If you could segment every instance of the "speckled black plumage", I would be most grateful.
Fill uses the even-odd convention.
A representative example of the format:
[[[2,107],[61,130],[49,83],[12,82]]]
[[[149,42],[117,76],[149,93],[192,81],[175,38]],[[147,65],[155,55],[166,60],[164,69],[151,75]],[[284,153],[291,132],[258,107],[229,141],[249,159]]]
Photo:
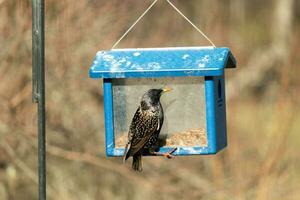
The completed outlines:
[[[142,98],[139,106],[133,118],[129,129],[128,138],[128,142],[125,149],[124,156],[124,161],[128,159],[131,156],[133,156],[132,168],[137,171],[142,171],[142,164],[141,159],[143,151],[152,147],[156,144],[161,128],[163,124],[164,116],[163,109],[160,102],[160,97],[164,90],[160,89],[150,89],[144,94]]]

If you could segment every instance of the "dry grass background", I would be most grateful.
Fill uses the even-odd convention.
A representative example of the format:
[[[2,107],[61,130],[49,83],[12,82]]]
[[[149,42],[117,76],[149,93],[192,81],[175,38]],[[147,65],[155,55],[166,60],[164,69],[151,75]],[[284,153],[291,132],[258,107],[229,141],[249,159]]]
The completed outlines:
[[[215,156],[178,157],[172,161],[161,158],[145,158],[144,173],[135,173],[130,170],[130,164],[122,165],[120,158],[106,158],[104,146],[102,90],[100,81],[88,79],[88,69],[97,50],[110,48],[113,43],[145,8],[151,1],[118,0],[106,1],[100,0],[64,1],[46,0],[46,67],[47,139],[47,186],[49,199],[73,200],[78,199],[188,199],[254,199],[261,200],[300,199],[300,158],[299,154],[300,138],[299,86],[300,18],[300,3],[295,0],[246,1],[242,0],[210,1],[191,0],[187,1],[172,1],[208,34],[218,46],[230,46],[238,61],[238,69],[227,71],[228,83],[228,99],[227,106],[229,147]],[[0,199],[37,199],[37,162],[36,105],[31,102],[31,0],[0,0],[0,172]],[[208,44],[165,3],[161,2],[155,8],[119,46],[124,47],[140,47],[206,45]]]

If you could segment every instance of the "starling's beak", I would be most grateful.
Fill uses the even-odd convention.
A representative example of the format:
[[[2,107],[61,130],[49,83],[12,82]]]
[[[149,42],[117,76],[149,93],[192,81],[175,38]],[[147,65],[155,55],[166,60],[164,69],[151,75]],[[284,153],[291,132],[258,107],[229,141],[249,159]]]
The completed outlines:
[[[174,89],[167,87],[166,87],[162,89],[164,93],[167,92],[172,91]]]

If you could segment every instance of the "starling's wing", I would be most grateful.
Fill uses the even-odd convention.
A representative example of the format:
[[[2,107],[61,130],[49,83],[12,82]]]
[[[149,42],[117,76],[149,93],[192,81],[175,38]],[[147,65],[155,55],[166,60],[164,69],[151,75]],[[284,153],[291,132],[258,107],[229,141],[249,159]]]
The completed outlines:
[[[129,152],[127,152],[131,154],[129,156],[134,154],[141,150],[153,135],[156,134],[156,133],[159,128],[159,120],[158,116],[149,116],[141,115],[141,113],[135,122],[135,125],[133,126],[131,130],[133,133],[133,135]]]
[[[132,120],[128,134],[128,139],[123,156],[123,162],[125,162],[128,158],[130,155],[128,153],[131,147],[131,144],[134,133],[133,130],[135,130],[137,122],[139,121],[141,111],[140,108],[140,106],[135,113],[135,114]]]

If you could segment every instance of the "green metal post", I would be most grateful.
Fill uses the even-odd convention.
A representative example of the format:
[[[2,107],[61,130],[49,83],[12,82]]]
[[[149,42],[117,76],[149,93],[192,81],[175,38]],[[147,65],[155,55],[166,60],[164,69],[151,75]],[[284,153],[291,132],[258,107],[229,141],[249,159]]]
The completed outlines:
[[[38,163],[39,185],[39,200],[46,200],[46,156],[45,149],[46,151],[45,138],[45,84],[44,58],[45,57],[44,42],[44,0],[32,0],[32,96],[33,102],[37,103],[38,113]]]

